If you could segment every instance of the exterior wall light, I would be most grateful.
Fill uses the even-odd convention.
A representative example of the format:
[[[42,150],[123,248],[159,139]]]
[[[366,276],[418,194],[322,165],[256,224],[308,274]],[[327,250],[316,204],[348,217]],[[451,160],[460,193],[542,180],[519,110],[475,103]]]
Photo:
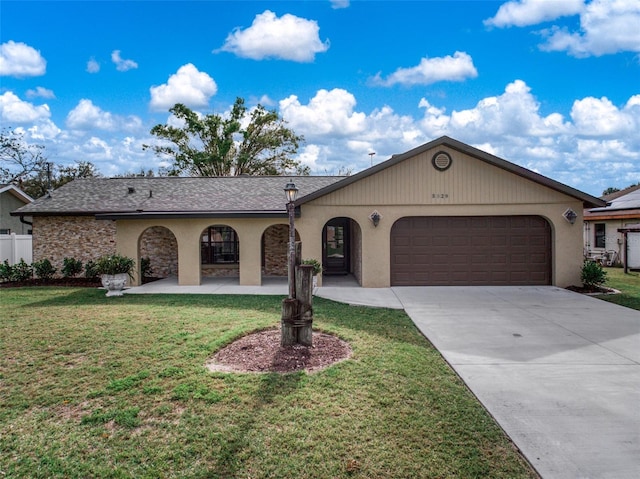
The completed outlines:
[[[575,223],[578,216],[577,213],[570,208],[569,208],[563,213],[563,217],[571,224]]]
[[[382,215],[376,210],[371,213],[369,217],[370,219],[373,223],[374,227],[377,227],[382,217]]]

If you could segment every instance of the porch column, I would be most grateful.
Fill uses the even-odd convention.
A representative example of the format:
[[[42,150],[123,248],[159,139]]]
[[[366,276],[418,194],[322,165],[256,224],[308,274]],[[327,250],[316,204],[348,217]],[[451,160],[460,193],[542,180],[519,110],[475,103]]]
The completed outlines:
[[[375,228],[370,220],[361,222],[362,236],[362,286],[369,288],[381,288],[390,286],[390,239],[391,227],[393,222],[390,218],[386,218]]]
[[[178,255],[178,285],[201,285],[200,244],[200,229],[195,226],[190,228],[185,228],[175,233],[177,243]]]
[[[131,258],[136,262],[132,272],[132,276],[129,280],[129,284],[132,286],[140,286],[140,261],[138,243],[138,239],[141,233],[141,229],[139,225],[129,221],[116,221],[116,252],[121,255]]]
[[[259,224],[248,224],[236,228],[239,241],[239,281],[240,285],[253,286],[260,286],[262,274],[261,261],[261,243],[263,231],[263,225]]]

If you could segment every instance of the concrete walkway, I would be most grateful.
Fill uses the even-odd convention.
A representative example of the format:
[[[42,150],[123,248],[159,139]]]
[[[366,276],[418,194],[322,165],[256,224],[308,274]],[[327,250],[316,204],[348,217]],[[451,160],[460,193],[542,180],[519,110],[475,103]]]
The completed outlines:
[[[555,287],[416,287],[367,289],[349,285],[318,287],[316,295],[344,303],[404,309],[424,335],[430,340],[545,479],[640,478],[640,312]],[[197,287],[180,287],[165,280],[129,290],[126,293],[167,292],[218,294],[287,294],[286,281],[265,282],[261,287],[237,286],[237,280],[217,281]]]

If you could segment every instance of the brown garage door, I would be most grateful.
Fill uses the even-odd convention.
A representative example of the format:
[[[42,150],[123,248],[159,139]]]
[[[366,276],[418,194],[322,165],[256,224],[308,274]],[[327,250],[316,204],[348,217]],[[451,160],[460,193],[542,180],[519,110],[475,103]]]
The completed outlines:
[[[400,219],[393,225],[391,233],[391,284],[395,286],[426,285],[551,285],[551,236],[549,223],[540,216],[484,216],[480,217],[408,217]]]

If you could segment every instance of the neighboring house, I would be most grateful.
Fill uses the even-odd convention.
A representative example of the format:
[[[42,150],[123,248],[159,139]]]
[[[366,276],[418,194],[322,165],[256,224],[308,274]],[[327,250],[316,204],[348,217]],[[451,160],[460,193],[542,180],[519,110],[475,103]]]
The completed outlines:
[[[34,259],[52,258],[57,268],[65,255],[86,261],[114,251],[137,259],[149,256],[152,268],[161,275],[177,274],[179,285],[198,285],[204,275],[236,275],[241,285],[260,285],[264,275],[285,275],[288,225],[284,188],[290,180],[301,190],[296,205],[296,234],[302,243],[302,257],[321,259],[325,274],[352,274],[364,288],[410,285],[557,285],[562,287],[579,283],[582,260],[582,210],[606,205],[604,201],[445,136],[348,177],[327,177],[125,178],[76,180],[11,214],[33,215]],[[138,270],[133,284],[140,280]]]
[[[15,186],[10,184],[0,185],[0,234],[9,234],[14,233],[18,235],[24,235],[31,234],[31,217],[24,217],[22,222],[20,217],[11,216],[11,212],[33,201],[31,197]]]
[[[584,209],[584,245],[585,257],[603,261],[607,264],[623,263],[627,257],[629,267],[640,268],[640,233],[632,231],[634,226],[637,231],[640,222],[640,184],[601,198],[607,203],[604,207]],[[624,238],[624,231],[619,231],[629,229],[626,244]]]

